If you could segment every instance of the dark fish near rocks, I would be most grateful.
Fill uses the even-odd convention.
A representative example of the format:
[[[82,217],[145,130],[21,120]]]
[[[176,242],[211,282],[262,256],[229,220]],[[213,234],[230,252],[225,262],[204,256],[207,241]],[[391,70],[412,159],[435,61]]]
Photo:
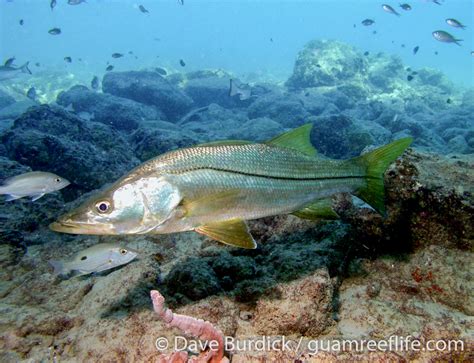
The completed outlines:
[[[451,26],[457,28],[465,29],[467,27],[457,20],[452,18],[448,18],[447,20],[446,18],[446,23]]]
[[[369,53],[367,50],[365,53],[364,51],[364,56],[368,56],[369,54]]]
[[[165,69],[161,67],[156,67],[155,69],[157,73],[163,76],[166,76],[167,74],[167,73],[166,69]]]
[[[304,219],[333,218],[338,217],[333,210],[331,197],[336,193],[346,192],[355,194],[381,213],[385,213],[383,176],[389,165],[397,159],[412,142],[412,138],[403,138],[350,160],[332,160],[316,156],[316,151],[310,143],[311,125],[305,125],[262,143],[256,143],[244,141],[223,141],[199,145],[168,152],[142,164],[74,210],[59,218],[50,228],[57,232],[77,234],[113,235],[136,234],[165,234],[189,231],[195,231],[218,241],[234,246],[251,249],[256,248],[256,243],[249,231],[245,221],[279,214],[294,214]]]
[[[441,42],[448,43],[454,43],[458,45],[458,46],[462,46],[461,45],[459,42],[463,40],[461,39],[457,39],[452,35],[449,33],[445,31],[439,30],[432,32],[433,37],[437,40]]]
[[[186,65],[186,64],[183,59],[179,59],[181,60],[179,62],[182,67],[185,67]]]
[[[451,104],[452,102],[452,101],[449,97],[446,102],[446,103]]]
[[[100,243],[86,249],[77,253],[69,261],[64,261],[48,260],[49,264],[54,268],[54,273],[57,275],[67,275],[80,276],[92,273],[95,273],[111,269],[128,263],[137,257],[138,252],[121,246],[114,243]]]
[[[114,66],[112,65],[110,65],[106,67],[106,71],[112,71],[114,68]]]
[[[64,61],[68,62],[66,63],[71,63],[72,62],[72,58],[68,56],[66,57],[64,57]]]
[[[35,87],[31,87],[27,90],[26,95],[27,97],[32,100],[35,101],[37,100],[37,95]]]
[[[403,10],[408,11],[412,10],[412,8],[409,4],[405,3],[403,4],[398,5],[403,9]]]
[[[149,12],[143,5],[139,5],[139,10],[143,13],[149,13]]]
[[[370,19],[366,19],[361,22],[363,24],[361,25],[368,26],[372,25],[376,22],[374,20]]]
[[[413,50],[413,54],[416,55],[419,49],[419,46],[416,46]]]
[[[23,66],[16,68],[12,66],[11,67],[12,61],[9,63],[10,60],[6,60],[8,61],[4,63],[6,64],[10,64],[11,65],[7,65],[0,66],[0,81],[1,81],[14,78],[23,73],[28,74],[32,74],[32,73],[28,67],[29,63],[30,62],[26,62]]]
[[[31,197],[33,202],[35,201],[44,195],[61,189],[69,185],[69,181],[52,173],[36,171],[34,172],[28,172],[5,180],[3,185],[0,188],[0,194],[7,195],[7,201],[15,200],[24,197]]]
[[[124,55],[120,53],[113,53],[112,56],[112,58],[117,58],[115,59],[123,57]]]
[[[409,82],[413,80],[415,78],[411,75],[408,75],[407,77],[407,81],[409,81]]]
[[[50,3],[50,7],[52,11],[53,11],[57,4],[57,1],[55,0],[51,0]]]
[[[400,16],[400,14],[394,9],[389,5],[385,4],[383,4],[382,7],[385,12],[393,14],[397,16]]]
[[[99,78],[96,76],[94,76],[91,82],[91,88],[94,90],[98,90],[99,86]]]
[[[230,83],[229,96],[232,97],[238,95],[241,102],[242,101],[246,100],[251,97],[251,89],[249,85],[245,84],[238,84],[238,85],[232,80],[234,79],[230,79]]]
[[[4,64],[5,67],[10,67],[12,66],[14,61],[15,61],[15,57],[10,57],[12,58],[7,59]]]
[[[57,35],[61,34],[61,29],[59,28],[53,28],[49,30],[48,33],[52,35]]]

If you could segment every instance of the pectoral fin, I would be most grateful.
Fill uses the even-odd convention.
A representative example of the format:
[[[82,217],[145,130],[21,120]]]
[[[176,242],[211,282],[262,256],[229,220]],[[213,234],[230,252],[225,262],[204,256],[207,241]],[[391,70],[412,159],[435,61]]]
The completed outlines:
[[[293,212],[292,214],[300,218],[305,219],[313,220],[324,219],[338,219],[339,215],[333,210],[332,205],[332,200],[329,198],[323,199],[318,200],[302,209],[298,211]]]
[[[32,197],[31,201],[33,201],[33,202],[39,199],[45,195],[44,193],[39,193],[41,194],[31,195],[31,199]]]
[[[198,227],[195,231],[218,241],[232,246],[249,249],[255,249],[257,246],[255,241],[249,232],[246,223],[240,219],[227,220],[227,221],[212,223]]]
[[[317,152],[310,140],[310,135],[312,127],[312,124],[307,124],[277,136],[270,140],[266,141],[266,144],[271,145],[283,147],[295,150],[307,155],[311,156],[315,156]]]

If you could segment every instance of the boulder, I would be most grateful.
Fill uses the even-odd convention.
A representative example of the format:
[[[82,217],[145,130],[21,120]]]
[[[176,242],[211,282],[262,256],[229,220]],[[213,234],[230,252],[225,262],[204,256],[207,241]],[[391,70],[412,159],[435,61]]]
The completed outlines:
[[[61,92],[58,96],[57,103],[65,107],[72,105],[73,112],[82,113],[90,113],[90,119],[99,122],[109,125],[118,130],[129,131],[136,129],[142,121],[158,119],[164,116],[153,107],[145,105],[126,98],[118,97],[112,95],[95,92],[88,89],[86,86],[73,86],[73,87],[67,91]]]
[[[162,111],[169,121],[176,121],[190,110],[193,105],[192,99],[162,76],[156,72],[148,71],[131,71],[127,72],[110,72],[105,75],[102,83],[103,91],[116,96],[130,99],[145,104],[153,106]]]

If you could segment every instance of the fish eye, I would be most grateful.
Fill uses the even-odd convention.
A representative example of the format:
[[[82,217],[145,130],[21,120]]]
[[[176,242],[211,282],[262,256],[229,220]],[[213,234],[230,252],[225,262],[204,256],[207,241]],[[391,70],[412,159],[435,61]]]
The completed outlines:
[[[61,182],[61,179],[60,178],[56,178],[55,180],[57,183]]]
[[[127,250],[122,248],[121,250],[120,248],[120,254],[122,255],[126,255],[128,251]]]
[[[110,206],[110,202],[106,201],[101,201],[97,203],[96,204],[96,208],[99,213],[105,213],[109,211],[111,204]]]

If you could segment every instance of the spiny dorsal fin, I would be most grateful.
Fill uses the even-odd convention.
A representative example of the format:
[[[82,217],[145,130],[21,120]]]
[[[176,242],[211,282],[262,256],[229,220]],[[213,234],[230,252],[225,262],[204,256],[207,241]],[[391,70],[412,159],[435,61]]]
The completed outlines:
[[[240,219],[233,219],[225,221],[206,224],[195,229],[195,231],[218,241],[232,246],[249,249],[255,249],[257,246],[255,241],[249,232],[246,223]]]
[[[333,203],[331,198],[327,198],[325,199],[321,199],[316,201],[302,209],[294,212],[292,214],[300,218],[305,219],[313,220],[324,219],[338,219],[339,215],[334,211],[332,207]]]
[[[307,124],[302,126],[284,133],[269,140],[264,143],[271,145],[292,149],[300,152],[310,156],[315,156],[317,152],[310,140],[310,135],[312,127],[312,124]]]

